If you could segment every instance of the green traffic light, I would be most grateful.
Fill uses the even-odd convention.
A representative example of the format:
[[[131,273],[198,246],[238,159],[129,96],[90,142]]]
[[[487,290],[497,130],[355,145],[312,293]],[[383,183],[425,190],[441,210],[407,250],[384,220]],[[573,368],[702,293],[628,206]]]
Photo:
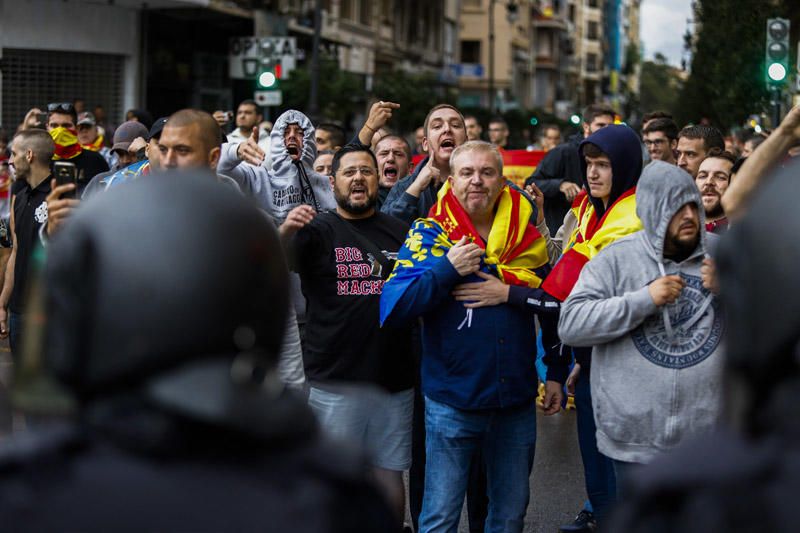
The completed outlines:
[[[537,117],[531,117],[530,120],[530,125],[534,126],[538,125],[538,121]]]
[[[780,63],[771,63],[768,68],[768,75],[771,80],[777,82],[783,81],[787,75],[787,71],[785,66]]]
[[[270,88],[276,85],[277,79],[274,73],[270,71],[264,71],[259,74],[258,79],[258,83],[260,87],[265,88]]]
[[[573,114],[570,118],[570,122],[575,125],[576,125],[580,124],[581,119],[580,118],[577,114]]]

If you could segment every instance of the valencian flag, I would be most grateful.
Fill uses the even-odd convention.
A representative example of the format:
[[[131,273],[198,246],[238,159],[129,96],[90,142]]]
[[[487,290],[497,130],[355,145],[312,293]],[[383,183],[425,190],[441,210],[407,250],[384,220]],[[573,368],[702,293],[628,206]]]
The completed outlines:
[[[565,251],[543,284],[542,289],[552,296],[562,301],[568,297],[577,281],[582,267],[601,250],[618,239],[642,229],[643,227],[636,213],[635,186],[622,194],[606,211],[599,219],[587,193],[583,191],[574,200],[572,210],[579,223],[564,249]]]
[[[82,148],[78,141],[76,130],[59,127],[50,131],[50,134],[54,141],[56,147],[53,160],[73,159],[82,153]]]
[[[429,213],[429,218],[416,220],[399,252],[394,270],[384,286],[380,304],[381,312],[381,324],[388,317],[400,297],[408,286],[427,267],[429,262],[446,260],[447,251],[465,236],[486,251],[481,270],[495,275],[506,283],[535,288],[541,286],[542,280],[533,271],[549,263],[545,240],[530,221],[533,210],[531,203],[518,191],[504,184],[497,201],[494,221],[487,242],[483,241],[466,213],[449,187],[449,182],[445,182],[438,195],[438,200]]]
[[[506,150],[498,149],[503,157],[503,175],[522,189],[525,182],[534,172],[546,153],[545,151],[537,150],[532,151],[524,150]],[[426,158],[425,154],[417,154],[411,159],[415,167]]]

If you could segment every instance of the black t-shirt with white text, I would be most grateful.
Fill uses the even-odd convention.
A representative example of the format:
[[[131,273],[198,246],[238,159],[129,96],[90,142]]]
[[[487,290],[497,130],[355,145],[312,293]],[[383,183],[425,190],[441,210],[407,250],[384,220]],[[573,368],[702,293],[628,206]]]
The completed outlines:
[[[411,328],[379,328],[379,302],[384,280],[389,275],[388,266],[375,259],[373,252],[380,251],[385,257],[393,259],[403,243],[409,228],[404,222],[379,212],[366,219],[346,220],[333,213],[322,213],[294,236],[289,246],[289,254],[293,269],[300,274],[302,289],[307,301],[306,342],[304,352],[305,371],[310,382],[370,382],[393,392],[410,389],[414,382]]]

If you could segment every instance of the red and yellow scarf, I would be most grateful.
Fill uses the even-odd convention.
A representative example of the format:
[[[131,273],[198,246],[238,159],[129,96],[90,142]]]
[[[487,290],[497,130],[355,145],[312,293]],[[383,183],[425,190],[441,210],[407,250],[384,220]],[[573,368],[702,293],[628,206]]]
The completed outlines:
[[[49,132],[54,141],[56,146],[55,153],[53,157],[54,160],[73,159],[82,153],[82,148],[78,141],[76,130],[59,127]]]
[[[491,267],[495,267],[500,278],[507,284],[535,287],[539,287],[542,281],[533,271],[549,262],[545,240],[530,221],[533,208],[529,201],[519,192],[504,184],[496,203],[495,217],[487,241],[483,241],[470,219],[446,182],[439,193],[437,202],[432,208],[428,216],[441,226],[451,246],[465,236],[485,250],[484,262]]]
[[[598,217],[588,195],[584,192],[574,200],[572,210],[579,222],[564,249],[565,251],[541,287],[550,295],[562,301],[568,297],[577,281],[581,270],[586,263],[596,256],[598,252],[618,239],[642,229],[643,227],[636,213],[636,188],[632,187],[621,195],[606,211],[602,217]]]
[[[104,135],[98,135],[94,142],[87,144],[81,145],[82,148],[90,151],[97,152],[101,150],[104,144]]]

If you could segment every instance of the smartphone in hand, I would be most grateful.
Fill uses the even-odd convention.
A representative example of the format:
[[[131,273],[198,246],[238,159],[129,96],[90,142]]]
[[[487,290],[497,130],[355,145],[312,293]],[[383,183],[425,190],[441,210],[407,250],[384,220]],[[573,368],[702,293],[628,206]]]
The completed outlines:
[[[63,198],[75,198],[77,192],[77,169],[74,163],[66,161],[56,161],[53,165],[54,175],[57,186],[68,184],[75,184],[76,188],[62,195]]]

